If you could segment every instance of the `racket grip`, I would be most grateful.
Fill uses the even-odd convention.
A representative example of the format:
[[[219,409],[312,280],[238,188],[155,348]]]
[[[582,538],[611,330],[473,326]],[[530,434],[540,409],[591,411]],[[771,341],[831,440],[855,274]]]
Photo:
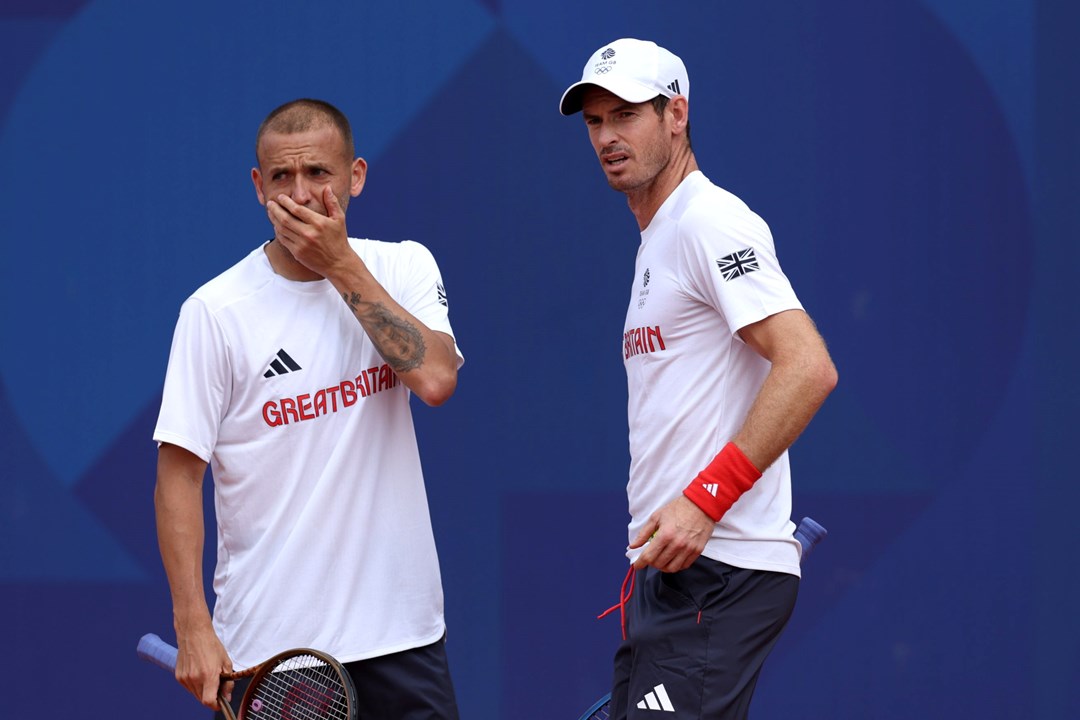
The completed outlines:
[[[140,658],[153,663],[166,670],[175,672],[176,667],[178,650],[153,633],[149,633],[141,637],[137,646],[137,653]]]
[[[794,537],[799,542],[802,547],[802,553],[801,558],[804,560],[818,543],[828,535],[827,530],[821,525],[809,517],[804,517],[799,523],[794,533]]]

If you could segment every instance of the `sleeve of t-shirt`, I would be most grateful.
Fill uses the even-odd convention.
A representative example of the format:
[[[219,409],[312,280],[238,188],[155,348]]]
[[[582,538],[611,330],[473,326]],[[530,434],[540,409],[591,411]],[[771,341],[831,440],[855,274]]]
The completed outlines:
[[[733,335],[742,328],[785,310],[803,308],[777,259],[770,230],[764,220],[744,206],[736,205],[722,213],[702,208],[690,208],[680,221],[679,233],[684,276],[690,293],[723,314]]]
[[[432,330],[445,333],[456,338],[449,320],[449,307],[448,298],[438,266],[432,253],[423,245],[414,241],[405,241],[401,243],[407,255],[407,276],[398,301],[406,310]],[[457,347],[458,367],[465,362],[459,346]]]
[[[181,308],[172,343],[158,420],[153,437],[159,443],[169,443],[182,447],[209,463],[217,441],[220,425],[229,402],[231,387],[226,338],[220,326],[202,301],[190,297]]]

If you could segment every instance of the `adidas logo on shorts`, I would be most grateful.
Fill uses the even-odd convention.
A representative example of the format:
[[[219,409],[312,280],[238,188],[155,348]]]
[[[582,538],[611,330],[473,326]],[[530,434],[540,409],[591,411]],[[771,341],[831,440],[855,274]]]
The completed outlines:
[[[653,691],[649,692],[645,695],[644,699],[637,703],[637,708],[644,710],[653,710],[667,712],[676,712],[663,684],[654,687]]]

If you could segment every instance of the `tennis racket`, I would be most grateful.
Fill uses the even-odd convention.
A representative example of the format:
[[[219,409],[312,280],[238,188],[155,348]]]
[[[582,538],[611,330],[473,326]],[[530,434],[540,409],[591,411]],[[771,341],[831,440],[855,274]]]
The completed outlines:
[[[805,559],[817,544],[827,536],[828,532],[824,527],[809,517],[804,517],[800,522],[794,532],[794,538],[800,543],[802,550],[801,559]]]
[[[320,651],[303,648],[283,652],[250,669],[221,674],[222,682],[251,677],[240,706],[239,720],[357,720],[355,688],[347,671],[332,657]],[[178,650],[153,634],[146,634],[140,640],[136,649],[139,657],[175,673]],[[220,691],[218,697],[222,711],[229,720],[236,720],[236,716]]]
[[[610,716],[610,692],[600,699],[582,715],[581,720],[609,720]]]
[[[800,544],[802,549],[801,559],[805,559],[819,542],[827,536],[827,530],[817,522],[808,517],[804,517],[800,522],[794,532],[794,537]],[[581,716],[580,720],[610,720],[610,692],[598,700]]]

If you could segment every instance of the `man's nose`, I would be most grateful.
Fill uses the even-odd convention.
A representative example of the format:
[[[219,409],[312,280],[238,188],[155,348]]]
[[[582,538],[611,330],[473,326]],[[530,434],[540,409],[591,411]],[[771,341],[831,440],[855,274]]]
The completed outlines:
[[[617,143],[618,138],[617,134],[614,130],[613,126],[609,123],[602,123],[599,129],[597,137],[600,147],[603,147]]]
[[[301,206],[305,206],[311,201],[314,196],[313,190],[309,182],[298,174],[294,179],[290,191],[289,195],[292,200]]]

